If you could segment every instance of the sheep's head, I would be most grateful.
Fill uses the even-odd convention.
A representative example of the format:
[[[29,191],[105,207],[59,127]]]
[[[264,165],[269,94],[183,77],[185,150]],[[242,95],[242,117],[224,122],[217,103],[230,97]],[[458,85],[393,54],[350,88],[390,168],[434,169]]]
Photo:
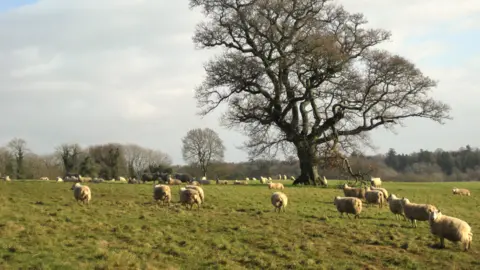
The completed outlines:
[[[77,187],[80,187],[82,185],[78,182],[74,184],[73,184],[71,188],[71,190],[73,190]]]
[[[334,203],[332,204],[336,205],[336,203],[339,198],[339,196],[335,196],[337,197],[334,197]]]
[[[429,218],[431,221],[435,221],[436,220],[442,216],[442,214],[440,210],[437,209],[432,211],[429,214]]]

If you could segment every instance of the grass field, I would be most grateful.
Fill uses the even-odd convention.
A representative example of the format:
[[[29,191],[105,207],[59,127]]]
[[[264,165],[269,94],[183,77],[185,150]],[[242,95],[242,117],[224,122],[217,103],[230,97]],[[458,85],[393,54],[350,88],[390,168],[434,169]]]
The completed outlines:
[[[290,199],[285,213],[274,213],[270,200],[271,190],[261,185],[237,186],[205,186],[205,203],[200,211],[188,211],[178,204],[178,186],[172,187],[173,203],[169,208],[152,203],[152,186],[145,184],[135,185],[106,183],[90,184],[92,195],[91,205],[83,206],[75,202],[70,183],[28,181],[0,182],[0,269],[247,269],[480,269],[479,248],[475,243],[480,234],[479,209],[480,183],[384,183],[384,187],[396,195],[408,197],[412,202],[435,204],[445,214],[461,218],[470,224],[474,233],[472,250],[464,253],[457,244],[446,241],[446,250],[430,247],[439,241],[430,234],[427,222],[419,222],[419,228],[411,228],[408,222],[396,220],[387,208],[365,207],[359,220],[340,218],[333,203],[333,196],[343,194],[342,190],[334,189],[335,181],[329,181],[331,188],[292,187],[288,180],[284,191]],[[453,196],[450,191],[453,186],[472,190],[472,197]]]

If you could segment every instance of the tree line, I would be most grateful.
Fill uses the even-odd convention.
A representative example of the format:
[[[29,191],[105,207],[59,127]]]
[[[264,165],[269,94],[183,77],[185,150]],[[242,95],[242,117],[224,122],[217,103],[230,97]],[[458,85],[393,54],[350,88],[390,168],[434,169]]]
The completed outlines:
[[[82,147],[77,143],[59,145],[51,154],[39,155],[30,150],[26,141],[17,137],[0,149],[0,175],[8,175],[15,179],[36,179],[47,176],[51,179],[70,173],[78,173],[84,176],[99,177],[106,179],[116,178],[120,176],[140,178],[143,173],[147,172],[186,173],[195,177],[202,177],[208,172],[208,178],[214,180],[217,176],[221,179],[232,180],[264,176],[277,179],[279,175],[285,175],[289,178],[298,176],[301,172],[297,157],[291,156],[284,160],[272,159],[258,159],[242,162],[223,162],[223,156],[225,148],[222,141],[214,131],[210,130],[201,135],[203,129],[198,129],[194,132],[189,132],[182,140],[184,144],[183,151],[186,159],[190,161],[187,165],[173,165],[170,155],[159,150],[150,149],[134,144],[123,144],[109,143]],[[388,181],[409,181],[413,182],[432,181],[475,181],[480,179],[480,149],[468,145],[454,151],[445,151],[441,149],[430,151],[421,149],[416,152],[408,154],[399,154],[393,148],[383,155],[364,155],[355,151],[348,157],[353,170],[370,170],[370,176],[380,177]],[[318,174],[325,175],[328,179],[349,179],[350,175],[341,168],[337,167],[319,168]],[[208,146],[199,151],[199,147],[192,147],[199,137],[205,137],[205,134],[211,134],[215,142],[207,145],[214,145],[214,153],[210,153]],[[197,157],[191,154],[187,155],[189,146],[201,154]]]

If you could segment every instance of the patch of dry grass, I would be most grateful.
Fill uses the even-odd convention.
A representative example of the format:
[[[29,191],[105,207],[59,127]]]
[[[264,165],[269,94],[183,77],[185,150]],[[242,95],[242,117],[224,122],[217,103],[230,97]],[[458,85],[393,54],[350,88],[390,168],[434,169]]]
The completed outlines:
[[[430,247],[438,241],[430,234],[427,222],[419,222],[419,228],[411,228],[408,222],[396,220],[387,208],[365,207],[359,220],[340,218],[333,204],[333,196],[343,194],[341,190],[330,188],[290,187],[290,181],[283,181],[289,202],[285,213],[274,213],[269,197],[274,191],[263,185],[205,185],[205,203],[200,211],[189,211],[175,203],[170,208],[152,204],[152,185],[105,184],[88,183],[92,191],[91,205],[83,206],[75,202],[70,184],[41,181],[16,181],[8,183],[0,182],[0,269],[243,269],[247,268],[266,269],[480,269],[479,252],[475,247],[476,235],[480,228],[478,207],[479,203],[480,183],[383,183],[391,193],[407,197],[413,202],[435,204],[445,214],[464,219],[472,226],[474,237],[471,251],[463,253],[458,246],[447,241],[447,249],[441,250]],[[470,188],[473,197],[452,196],[450,191],[453,186]],[[172,186],[173,201],[178,202],[178,186]],[[335,186],[335,181],[328,181],[331,186]]]

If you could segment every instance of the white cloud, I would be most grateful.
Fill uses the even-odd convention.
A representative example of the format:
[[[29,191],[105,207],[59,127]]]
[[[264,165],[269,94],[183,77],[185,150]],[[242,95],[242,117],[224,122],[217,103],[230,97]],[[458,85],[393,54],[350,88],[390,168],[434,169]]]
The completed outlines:
[[[22,7],[0,14],[0,101],[0,112],[3,116],[0,143],[5,143],[13,137],[20,136],[28,140],[33,150],[40,152],[52,151],[55,145],[65,142],[77,142],[84,144],[111,142],[133,142],[168,152],[177,164],[181,162],[181,139],[190,128],[207,127],[217,129],[227,146],[227,160],[243,160],[246,154],[234,148],[245,138],[234,131],[227,131],[218,127],[218,113],[202,118],[195,115],[197,110],[193,94],[194,89],[203,79],[203,64],[213,52],[195,50],[191,39],[195,25],[202,17],[201,13],[188,9],[188,1],[144,0],[83,0],[41,0],[36,4]],[[413,44],[414,39],[445,29],[450,31],[478,29],[480,1],[444,1],[342,0],[347,10],[364,12],[373,26],[385,28],[392,31],[394,37],[385,47],[414,61],[428,74],[440,80],[438,95],[453,102],[456,116],[460,119],[472,120],[462,112],[475,112],[474,97],[463,99],[462,95],[474,95],[479,67],[472,64],[461,66],[458,62],[451,69],[437,68],[428,63],[437,56],[455,53],[456,48],[436,40],[424,40]],[[376,143],[385,148],[392,146],[401,148],[398,136],[416,136],[427,132],[438,131],[438,138],[421,140],[410,147],[417,148],[423,143],[445,148],[475,142],[473,138],[467,136],[453,143],[443,143],[453,135],[446,128],[433,124],[421,124],[412,128],[402,129],[400,135],[381,135]],[[475,133],[465,120],[455,120],[457,124],[465,122],[466,126],[458,131],[464,134]]]

